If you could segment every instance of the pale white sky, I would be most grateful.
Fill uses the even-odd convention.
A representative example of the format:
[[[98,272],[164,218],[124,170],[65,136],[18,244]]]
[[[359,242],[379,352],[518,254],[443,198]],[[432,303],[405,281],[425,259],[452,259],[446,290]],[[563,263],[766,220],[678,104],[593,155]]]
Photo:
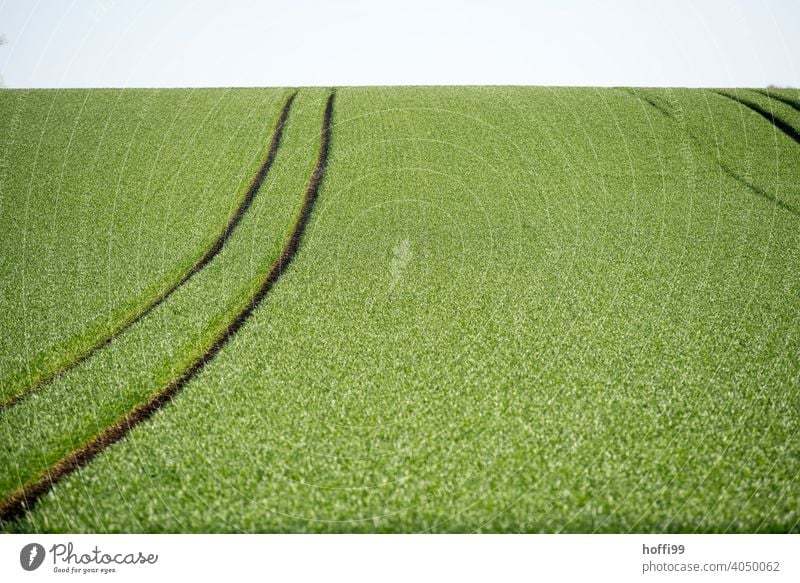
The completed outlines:
[[[186,1],[162,0],[0,0],[0,31],[9,42],[0,48],[0,73],[9,87],[260,86],[421,84],[630,85],[635,86],[763,86],[770,84],[800,86],[800,0],[549,0],[545,1],[391,0]]]

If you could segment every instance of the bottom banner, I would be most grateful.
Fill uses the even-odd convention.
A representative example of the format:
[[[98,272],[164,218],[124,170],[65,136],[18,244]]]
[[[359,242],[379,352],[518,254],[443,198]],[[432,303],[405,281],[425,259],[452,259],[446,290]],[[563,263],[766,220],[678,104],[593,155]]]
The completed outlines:
[[[796,535],[5,535],[0,537],[0,581],[92,580],[123,581],[164,581],[187,577],[305,581],[439,581],[446,580],[473,581],[497,580],[528,581],[546,580],[681,581],[800,581],[800,538]]]

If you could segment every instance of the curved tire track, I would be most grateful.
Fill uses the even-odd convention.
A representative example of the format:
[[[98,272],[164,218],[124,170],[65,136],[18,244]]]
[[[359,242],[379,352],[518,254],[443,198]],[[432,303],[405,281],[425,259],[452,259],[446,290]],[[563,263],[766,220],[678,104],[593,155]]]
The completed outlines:
[[[757,113],[771,123],[774,127],[778,129],[798,144],[800,144],[800,133],[796,130],[787,122],[772,112],[765,109],[756,103],[740,97],[737,95],[732,95],[722,91],[716,90],[716,93],[741,105]]]
[[[156,393],[149,401],[138,406],[79,448],[67,455],[43,472],[41,476],[15,491],[0,504],[0,522],[6,522],[19,517],[31,509],[40,498],[62,479],[85,466],[110,446],[119,441],[138,425],[147,420],[174,398],[198,372],[204,368],[242,327],[296,256],[326,169],[330,143],[331,123],[335,93],[331,91],[327,99],[320,136],[320,147],[317,161],[304,196],[301,208],[285,246],[255,293],[244,308],[234,317],[201,356],[194,361],[184,372]]]
[[[800,210],[758,187],[741,176],[728,166],[718,157],[714,157],[720,169],[728,176],[741,184],[758,196],[780,207],[796,216],[800,217]],[[707,150],[700,140],[693,134],[681,126],[680,121],[663,105],[654,99],[631,90],[629,93],[635,97],[643,101],[657,110],[671,121],[678,124],[686,133],[692,142],[705,151]]]
[[[771,99],[779,101],[787,105],[800,113],[800,103],[788,97],[775,93],[770,92],[769,90],[757,89],[751,90],[766,96]]]
[[[223,248],[227,240],[239,224],[250,207],[268,172],[275,159],[289,113],[297,94],[295,91],[287,98],[272,134],[269,151],[265,160],[252,180],[247,192],[238,207],[234,215],[228,222],[224,230],[199,260],[194,263],[184,275],[153,300],[141,311],[125,322],[110,334],[93,345],[73,360],[22,391],[0,403],[0,414],[22,401],[33,393],[39,390],[84,362],[124,333],[165,301],[176,291],[212,261]]]

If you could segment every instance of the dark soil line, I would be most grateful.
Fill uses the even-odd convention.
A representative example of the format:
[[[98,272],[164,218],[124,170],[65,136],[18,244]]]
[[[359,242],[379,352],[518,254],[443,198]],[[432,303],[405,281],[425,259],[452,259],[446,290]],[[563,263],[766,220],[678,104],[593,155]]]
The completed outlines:
[[[757,195],[766,200],[799,217],[800,217],[800,211],[791,205],[782,201],[773,195],[763,190],[749,181],[742,177],[724,163],[718,157],[716,160],[717,164],[724,173],[744,186]],[[649,104],[673,122],[680,124],[676,117],[658,102],[650,98],[631,91],[631,94]],[[698,138],[691,133],[686,131],[689,138],[704,151],[705,148]]]
[[[790,98],[776,93],[772,93],[768,90],[758,89],[753,89],[753,91],[757,92],[770,98],[781,102],[791,107],[800,113],[800,102],[794,100]]]
[[[759,114],[767,120],[774,126],[800,145],[800,134],[789,124],[778,116],[755,103],[737,96],[721,91],[714,91],[718,94],[742,105]]]
[[[85,466],[110,446],[119,441],[138,425],[147,420],[175,397],[197,373],[207,365],[242,327],[296,256],[325,172],[328,158],[334,95],[332,91],[327,100],[321,132],[318,158],[291,233],[280,255],[275,261],[259,288],[244,308],[233,319],[201,356],[197,359],[178,377],[158,392],[147,402],[137,407],[85,444],[60,460],[43,473],[41,477],[27,484],[13,493],[0,504],[0,522],[15,520],[30,510],[40,498],[62,479]]]
[[[33,393],[39,390],[84,362],[124,333],[165,301],[176,291],[196,274],[209,264],[223,248],[227,240],[239,224],[250,207],[268,172],[275,159],[289,112],[297,94],[295,91],[287,98],[273,132],[267,157],[252,180],[247,192],[236,211],[214,243],[204,254],[182,277],[163,292],[141,311],[125,322],[108,336],[99,341],[75,359],[16,395],[0,402],[0,414],[22,401]]]
[[[631,90],[631,94],[645,101],[650,105],[655,108],[664,115],[672,119],[673,117],[669,110],[656,100],[646,96],[639,95],[635,92]]]

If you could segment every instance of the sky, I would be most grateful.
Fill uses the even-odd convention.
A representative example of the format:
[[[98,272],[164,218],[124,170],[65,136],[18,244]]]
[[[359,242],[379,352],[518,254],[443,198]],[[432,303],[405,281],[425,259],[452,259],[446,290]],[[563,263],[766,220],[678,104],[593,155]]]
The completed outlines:
[[[800,86],[800,0],[548,0],[544,1],[390,0],[185,1],[163,0],[0,0],[0,32],[7,41],[0,49],[0,72],[7,87],[152,87],[366,85],[455,85],[486,84],[606,86]]]

